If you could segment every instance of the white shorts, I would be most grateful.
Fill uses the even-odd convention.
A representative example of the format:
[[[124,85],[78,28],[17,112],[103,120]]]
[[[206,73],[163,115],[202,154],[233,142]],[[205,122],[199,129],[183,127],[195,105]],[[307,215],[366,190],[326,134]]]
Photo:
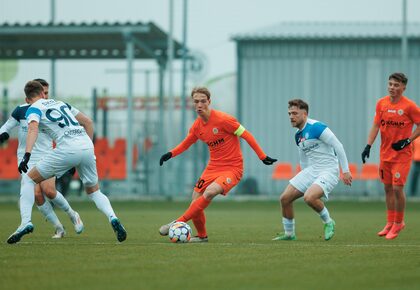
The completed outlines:
[[[328,199],[328,195],[339,182],[339,172],[338,168],[336,169],[325,169],[323,170],[315,169],[311,166],[306,168],[300,172],[293,178],[288,182],[298,190],[304,194],[311,185],[316,184],[320,186],[323,190],[325,199]]]
[[[90,187],[96,185],[98,182],[98,178],[96,164],[96,159],[93,149],[84,149],[74,152],[63,152],[58,149],[54,149],[51,153],[47,155],[40,161],[36,165],[36,167],[43,178],[47,179],[55,176],[58,178],[60,177],[71,168],[76,167],[79,175],[84,185]]]

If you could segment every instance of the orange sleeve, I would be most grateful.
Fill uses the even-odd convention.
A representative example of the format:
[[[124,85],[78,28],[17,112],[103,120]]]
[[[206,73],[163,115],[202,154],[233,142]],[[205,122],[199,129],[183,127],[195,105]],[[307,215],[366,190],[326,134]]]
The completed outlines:
[[[381,100],[379,100],[376,105],[375,115],[374,120],[374,124],[380,125],[381,113]]]
[[[183,141],[170,151],[172,153],[172,157],[174,157],[182,153],[188,149],[191,145],[195,143],[198,139],[195,134],[194,134],[192,129],[190,129],[189,133],[185,139]]]
[[[245,139],[250,146],[255,152],[260,160],[262,160],[266,158],[267,156],[259,145],[254,137],[249,131],[245,130],[240,136],[241,138]]]

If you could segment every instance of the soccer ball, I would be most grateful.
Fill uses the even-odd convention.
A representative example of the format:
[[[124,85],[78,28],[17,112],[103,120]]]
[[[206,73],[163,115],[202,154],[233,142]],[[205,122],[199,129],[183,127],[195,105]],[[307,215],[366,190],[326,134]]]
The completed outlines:
[[[182,222],[176,222],[171,225],[171,226],[169,230],[169,239],[174,243],[187,243],[190,239],[192,235],[192,230],[190,226],[186,223]]]

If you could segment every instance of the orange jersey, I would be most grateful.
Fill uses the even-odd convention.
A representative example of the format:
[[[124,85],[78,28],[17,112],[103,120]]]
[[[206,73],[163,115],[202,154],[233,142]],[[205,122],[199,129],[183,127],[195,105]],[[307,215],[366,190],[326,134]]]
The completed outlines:
[[[181,153],[198,140],[204,141],[207,145],[210,153],[210,160],[207,167],[209,169],[216,169],[221,170],[225,168],[236,168],[242,171],[243,167],[243,159],[240,147],[239,137],[235,133],[242,125],[233,117],[223,112],[212,109],[210,115],[208,122],[206,123],[198,116],[189,131],[187,138],[178,146],[171,151],[174,157]]]
[[[411,160],[412,156],[412,146],[408,146],[400,151],[396,151],[390,146],[394,143],[402,139],[409,138],[413,129],[413,124],[420,124],[420,110],[416,103],[404,96],[396,103],[391,103],[390,96],[386,96],[378,100],[376,107],[376,114],[374,119],[374,123],[379,126],[381,135],[380,158],[382,162],[406,162]]]
[[[204,122],[202,118],[198,117],[190,128],[188,136],[176,147],[170,151],[173,157],[180,154],[187,149],[198,140],[205,142],[208,146],[210,154],[210,160],[206,170],[212,170],[214,169],[219,171],[237,169],[242,175],[243,167],[243,159],[240,145],[239,136],[243,137],[254,150],[261,160],[265,158],[265,154],[258,144],[253,136],[233,117],[220,111],[211,110],[208,122]]]

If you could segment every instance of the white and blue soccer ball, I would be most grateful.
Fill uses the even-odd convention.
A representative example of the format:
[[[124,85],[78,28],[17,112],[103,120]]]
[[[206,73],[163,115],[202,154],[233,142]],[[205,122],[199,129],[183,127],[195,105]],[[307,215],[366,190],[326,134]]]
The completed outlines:
[[[192,235],[192,230],[190,226],[186,223],[182,222],[176,222],[171,225],[171,226],[169,230],[169,239],[174,243],[188,243]]]

